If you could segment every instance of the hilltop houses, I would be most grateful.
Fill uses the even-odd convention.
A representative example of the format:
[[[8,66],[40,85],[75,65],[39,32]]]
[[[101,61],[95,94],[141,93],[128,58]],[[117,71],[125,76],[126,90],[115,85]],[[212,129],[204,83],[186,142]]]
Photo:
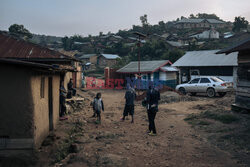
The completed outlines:
[[[210,27],[219,28],[223,28],[227,26],[228,25],[224,22],[219,20],[213,19],[189,19],[186,18],[182,19],[177,22],[176,21],[175,27],[179,29],[183,29],[198,28],[212,28]]]
[[[116,64],[117,63],[117,59],[121,58],[117,55],[111,54],[85,54],[81,56],[79,56],[79,58],[83,63],[86,66],[90,66],[91,68],[100,67],[110,67]]]
[[[209,29],[211,30],[202,31],[204,32],[200,33],[190,36],[191,38],[204,39],[219,39],[220,37],[220,36],[219,32],[214,29]]]

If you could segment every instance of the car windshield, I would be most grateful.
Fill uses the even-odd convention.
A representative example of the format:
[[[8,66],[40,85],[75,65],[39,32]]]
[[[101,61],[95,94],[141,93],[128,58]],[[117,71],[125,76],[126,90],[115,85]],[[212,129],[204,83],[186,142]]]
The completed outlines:
[[[215,77],[211,77],[211,81],[212,80],[215,82],[224,82],[221,78]]]

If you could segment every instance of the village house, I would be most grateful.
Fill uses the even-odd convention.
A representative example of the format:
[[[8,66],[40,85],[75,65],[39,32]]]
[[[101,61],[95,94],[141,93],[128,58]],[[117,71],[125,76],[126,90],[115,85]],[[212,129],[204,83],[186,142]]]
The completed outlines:
[[[230,56],[232,54],[237,54],[238,52],[238,56],[237,60],[238,64],[237,76],[237,80],[236,87],[237,85],[236,92],[235,103],[232,105],[234,109],[241,109],[246,110],[244,109],[250,110],[250,38],[247,39],[242,41],[228,48],[222,50],[218,52],[219,55],[224,53],[228,55],[226,56]]]
[[[59,119],[59,98],[60,76],[62,69],[54,67],[51,65],[22,61],[13,59],[4,59],[0,58],[0,65],[1,83],[0,92],[1,90],[0,98],[1,102],[0,109],[1,113],[0,122],[0,155],[6,156],[15,153],[21,152],[25,150],[29,152],[39,147],[43,141],[53,129],[55,129]]]
[[[216,76],[226,81],[230,81],[231,82],[236,83],[237,78],[237,74],[236,73],[238,64],[237,63],[237,53],[232,53],[229,55],[221,54],[217,55],[218,50],[204,50],[200,51],[190,51],[188,52],[179,59],[171,66],[176,67],[179,69],[179,83],[183,83],[183,76],[186,76],[188,81],[196,77],[203,76]]]
[[[1,82],[1,90],[0,98],[1,102],[0,109],[1,113],[0,122],[0,153],[5,154],[26,150],[32,150],[39,147],[50,131],[56,128],[56,125],[59,119],[59,96],[60,82],[64,81],[65,87],[67,90],[67,84],[75,69],[72,65],[72,63],[78,60],[60,53],[20,39],[12,37],[4,33],[0,33],[0,71],[2,79]]]
[[[97,63],[97,59],[98,55],[96,54],[84,54],[78,57],[83,63],[83,64],[90,63],[96,65]]]
[[[175,88],[177,81],[177,74],[178,70],[176,68],[172,67],[171,66],[172,63],[168,60],[157,60],[153,61],[140,61],[140,73],[143,81],[159,81],[163,84],[170,87]],[[126,80],[127,77],[132,78],[134,77],[137,78],[138,70],[138,63],[137,61],[133,61],[128,64],[115,72],[121,76],[119,77]]]
[[[72,71],[73,87],[76,88],[81,88],[82,86],[82,77],[83,67],[82,62],[78,61],[74,61],[73,64],[74,62],[73,66],[75,67],[75,71],[73,73]],[[59,52],[65,55],[69,56],[73,58],[76,58],[76,55],[80,54],[79,53],[79,52],[75,50],[76,51],[66,51],[62,49],[60,50],[59,51]]]
[[[189,19],[185,18],[180,20],[175,24],[175,27],[179,29],[198,28],[212,28],[210,27],[219,28],[223,28],[227,26],[228,25],[224,22],[219,20],[213,19]]]
[[[219,39],[220,35],[219,32],[212,28],[212,29],[204,31],[201,33],[200,33],[190,36],[192,38],[193,37],[199,39]]]
[[[121,59],[120,58],[118,55],[110,54],[100,54],[97,58],[97,66],[102,67],[109,67],[113,66],[117,64],[117,59]]]

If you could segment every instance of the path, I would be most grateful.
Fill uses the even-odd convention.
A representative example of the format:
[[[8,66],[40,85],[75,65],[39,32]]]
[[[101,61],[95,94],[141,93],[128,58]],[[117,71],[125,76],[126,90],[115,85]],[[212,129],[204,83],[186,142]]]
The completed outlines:
[[[67,166],[121,166],[159,166],[177,166],[194,167],[223,166],[227,167],[234,166],[238,165],[232,160],[230,155],[211,145],[206,141],[205,137],[201,136],[188,124],[183,120],[186,115],[197,111],[191,108],[198,104],[203,104],[212,103],[214,100],[186,102],[181,102],[169,104],[161,104],[156,119],[156,126],[158,131],[158,135],[153,137],[147,135],[146,132],[148,124],[145,109],[138,103],[135,108],[135,123],[131,124],[129,120],[120,123],[119,118],[121,117],[124,105],[124,91],[118,91],[106,90],[102,92],[105,107],[105,111],[102,115],[102,125],[94,125],[94,118],[89,118],[92,114],[91,108],[86,108],[86,115],[79,114],[75,117],[79,118],[82,117],[87,118],[87,122],[85,126],[85,132],[83,136],[79,138],[78,143],[82,146],[82,150],[76,154],[74,158]],[[90,95],[88,93],[82,93],[85,97]]]

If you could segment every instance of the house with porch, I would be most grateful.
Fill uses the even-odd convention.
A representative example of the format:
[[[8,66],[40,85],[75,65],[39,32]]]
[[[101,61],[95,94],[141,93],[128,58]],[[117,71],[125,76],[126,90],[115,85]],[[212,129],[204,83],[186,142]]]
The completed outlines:
[[[171,67],[171,63],[172,64],[169,60],[156,60],[152,61],[140,61],[140,71],[139,73],[138,70],[138,61],[135,61],[131,62],[125,66],[115,72],[120,75],[120,78],[122,78],[126,80],[127,77],[132,78],[138,78],[138,74],[140,73],[142,81],[159,81],[164,85],[174,88],[176,88],[175,87],[177,83],[177,74],[178,70],[174,67]]]
[[[178,68],[179,70],[179,84],[182,83],[186,82],[196,77],[203,76],[215,76],[219,77],[224,80],[227,81],[233,82],[235,86],[235,84],[237,79],[237,65],[238,67],[237,58],[237,53],[232,53],[228,55],[222,54],[215,54],[220,50],[202,50],[200,51],[190,51],[188,52],[175,62],[172,66]],[[185,80],[183,79],[186,78]]]

